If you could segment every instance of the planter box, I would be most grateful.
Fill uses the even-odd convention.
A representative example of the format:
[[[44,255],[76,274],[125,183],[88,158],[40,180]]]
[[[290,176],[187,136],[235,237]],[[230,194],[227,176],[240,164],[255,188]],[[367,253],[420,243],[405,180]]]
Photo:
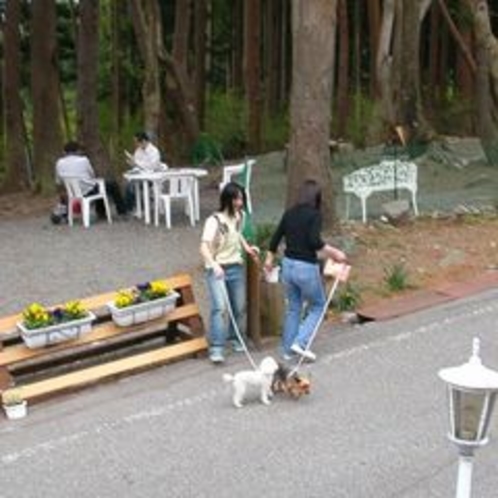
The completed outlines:
[[[176,302],[180,295],[176,292],[172,291],[165,297],[122,308],[116,307],[113,302],[107,304],[113,320],[116,325],[123,327],[134,325],[162,317],[176,307]]]
[[[17,404],[11,405],[3,405],[4,410],[6,415],[8,419],[13,420],[22,418],[26,417],[27,413],[27,401],[23,400],[22,402]]]
[[[84,318],[46,327],[34,329],[27,329],[22,322],[18,322],[17,326],[25,343],[28,348],[33,349],[39,348],[78,338],[91,332],[92,328],[92,321],[97,318],[92,312],[88,312],[88,315]]]

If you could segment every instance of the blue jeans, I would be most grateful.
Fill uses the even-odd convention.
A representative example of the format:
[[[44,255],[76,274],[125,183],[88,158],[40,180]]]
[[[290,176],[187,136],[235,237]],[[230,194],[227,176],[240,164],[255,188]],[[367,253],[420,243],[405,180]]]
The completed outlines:
[[[234,344],[238,344],[239,340],[230,318],[226,297],[228,295],[232,312],[243,340],[246,338],[246,282],[245,269],[244,265],[238,264],[233,265],[228,265],[224,267],[225,275],[225,279],[219,279],[215,277],[213,270],[209,269],[205,273],[210,303],[210,324],[207,336],[210,348],[210,353],[218,353],[222,354],[227,341],[228,340]],[[223,287],[227,288],[225,293]]]
[[[282,280],[287,301],[282,339],[283,354],[291,354],[290,348],[295,342],[305,349],[317,325],[326,303],[326,297],[320,273],[319,265],[285,257],[282,262]],[[307,304],[306,315],[302,320],[305,302]]]

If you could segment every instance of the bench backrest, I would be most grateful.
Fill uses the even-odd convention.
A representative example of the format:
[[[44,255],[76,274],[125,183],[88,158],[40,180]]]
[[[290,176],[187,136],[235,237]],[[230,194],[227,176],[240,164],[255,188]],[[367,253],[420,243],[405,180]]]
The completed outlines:
[[[357,193],[363,190],[368,191],[380,191],[398,188],[405,188],[412,191],[416,191],[417,187],[417,166],[414,162],[386,160],[377,165],[359,169],[343,177],[343,189],[345,193]]]

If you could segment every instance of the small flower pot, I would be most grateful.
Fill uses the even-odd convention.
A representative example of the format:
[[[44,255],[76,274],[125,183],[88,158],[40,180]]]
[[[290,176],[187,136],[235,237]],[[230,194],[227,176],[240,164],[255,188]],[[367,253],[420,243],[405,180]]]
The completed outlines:
[[[121,327],[125,327],[141,323],[159,318],[165,315],[171,311],[176,307],[176,302],[180,296],[177,292],[172,291],[167,296],[149,301],[137,304],[119,308],[112,302],[108,303],[107,305],[115,324]]]
[[[19,419],[26,417],[27,413],[27,402],[28,401],[24,400],[19,403],[6,405],[4,403],[3,407],[6,415],[8,419],[12,420]]]
[[[33,329],[26,328],[22,322],[18,322],[17,326],[21,333],[23,340],[28,348],[33,349],[39,348],[59,343],[70,340],[76,339],[91,332],[92,328],[92,321],[97,318],[92,312],[88,312],[86,317],[79,319],[62,323],[55,325]]]

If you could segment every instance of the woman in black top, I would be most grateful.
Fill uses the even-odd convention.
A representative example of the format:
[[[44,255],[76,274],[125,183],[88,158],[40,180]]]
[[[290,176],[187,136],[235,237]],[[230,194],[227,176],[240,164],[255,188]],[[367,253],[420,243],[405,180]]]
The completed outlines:
[[[265,263],[265,271],[271,271],[275,255],[281,241],[285,238],[285,249],[282,264],[282,278],[287,302],[282,340],[283,358],[290,359],[294,353],[301,355],[312,361],[316,359],[316,355],[306,348],[326,303],[326,298],[318,261],[317,253],[339,262],[346,262],[346,256],[342,251],[325,243],[321,237],[321,190],[316,180],[306,180],[300,188],[297,203],[284,213],[276,230],[271,239]],[[305,302],[307,306],[305,319],[301,320]]]

